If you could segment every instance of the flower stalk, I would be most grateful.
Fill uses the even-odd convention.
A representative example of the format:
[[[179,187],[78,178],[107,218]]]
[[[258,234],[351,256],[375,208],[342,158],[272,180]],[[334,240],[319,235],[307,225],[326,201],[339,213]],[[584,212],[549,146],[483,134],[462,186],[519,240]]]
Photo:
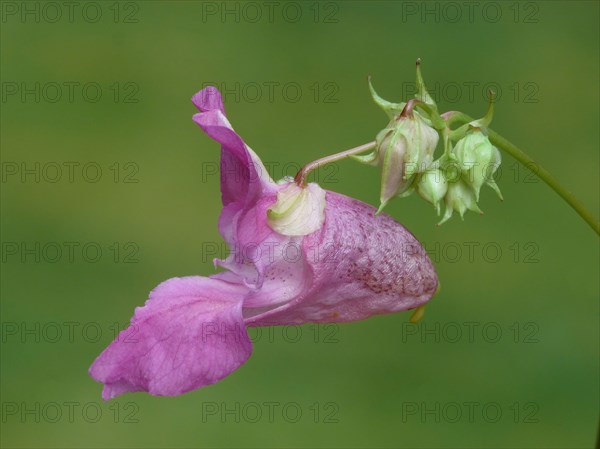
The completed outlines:
[[[371,150],[376,147],[376,142],[373,141],[354,148],[321,158],[305,165],[301,169],[296,175],[294,179],[297,184],[302,187],[306,185],[307,178],[310,173],[316,169],[330,163],[345,159],[345,158]]]

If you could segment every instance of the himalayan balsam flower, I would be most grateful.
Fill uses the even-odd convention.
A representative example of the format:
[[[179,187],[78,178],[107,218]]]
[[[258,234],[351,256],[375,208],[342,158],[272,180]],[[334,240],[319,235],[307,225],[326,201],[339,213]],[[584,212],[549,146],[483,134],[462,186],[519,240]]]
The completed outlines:
[[[437,289],[437,277],[431,262],[423,248],[410,232],[387,215],[376,216],[374,207],[340,194],[324,190],[314,183],[302,188],[288,180],[278,183],[271,180],[259,158],[235,132],[226,117],[220,94],[215,88],[209,87],[193,96],[193,103],[201,111],[192,118],[212,138],[221,143],[221,189],[223,208],[219,221],[219,230],[230,247],[235,249],[227,259],[214,262],[227,270],[209,277],[191,276],[167,280],[153,290],[144,306],[136,309],[129,328],[123,331],[94,362],[89,374],[104,385],[103,398],[107,400],[128,392],[145,391],[155,395],[178,395],[219,381],[241,366],[250,357],[252,346],[246,326],[262,326],[356,321],[375,315],[402,311],[418,307],[430,299]]]

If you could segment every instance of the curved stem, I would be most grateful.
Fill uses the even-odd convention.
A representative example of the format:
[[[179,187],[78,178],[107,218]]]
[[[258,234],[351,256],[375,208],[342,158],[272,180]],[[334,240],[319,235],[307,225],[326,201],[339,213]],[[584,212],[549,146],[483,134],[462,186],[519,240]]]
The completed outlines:
[[[579,200],[556,180],[550,173],[539,165],[534,160],[512,143],[497,133],[488,128],[488,136],[492,144],[509,154],[535,174],[567,202],[596,233],[600,236],[600,224],[590,211],[588,211]],[[447,122],[448,126],[459,123],[468,123],[474,120],[463,112],[451,111],[441,115]]]
[[[295,175],[295,182],[300,186],[304,186],[309,173],[314,170],[329,163],[344,159],[352,155],[364,152],[373,149],[376,145],[376,140],[368,143],[342,152],[327,156],[307,164]]]
[[[413,116],[413,110],[418,104],[422,103],[420,100],[416,99],[411,99],[410,98],[401,112],[401,114],[397,117],[396,121],[398,121],[403,118],[409,117],[412,118]]]

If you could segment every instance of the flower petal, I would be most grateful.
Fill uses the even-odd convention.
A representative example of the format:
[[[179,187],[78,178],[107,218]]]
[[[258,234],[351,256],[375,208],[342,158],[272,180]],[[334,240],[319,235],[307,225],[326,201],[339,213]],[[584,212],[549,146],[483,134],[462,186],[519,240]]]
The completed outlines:
[[[192,101],[201,112],[193,116],[193,120],[212,138],[222,144],[220,173],[221,177],[221,190],[223,205],[227,207],[228,203],[236,202],[247,204],[260,196],[262,192],[273,189],[275,185],[258,156],[246,145],[242,139],[233,129],[225,115],[221,96],[218,90],[212,86],[204,89],[193,96]]]
[[[359,201],[333,192],[327,192],[327,204],[324,228],[303,238],[302,247],[310,272],[310,284],[295,298],[276,308],[251,315],[244,306],[245,323],[252,326],[269,325],[298,324],[309,322],[344,322],[364,319],[373,315],[389,313],[412,309],[428,301],[436,293],[438,282],[434,268],[425,250],[412,234],[392,218],[384,214],[375,216],[375,208]]]
[[[217,264],[237,275],[240,283],[243,283],[251,290],[244,300],[244,309],[249,308],[265,310],[289,301],[300,295],[310,283],[310,271],[302,253],[302,238],[282,235],[273,231],[267,224],[267,211],[276,201],[276,196],[267,196],[258,201],[255,206],[240,212],[232,221],[231,233],[234,242],[231,246],[231,253],[225,261],[217,260]]]
[[[145,305],[136,309],[129,328],[125,329],[91,365],[89,372],[94,379],[105,384],[102,397],[106,400],[127,392],[146,391],[154,395],[178,395],[217,382],[231,373],[244,363],[252,353],[252,346],[242,319],[242,301],[247,292],[245,287],[212,278],[192,276],[167,280],[154,289]]]
[[[206,112],[214,110],[218,110],[222,113],[225,114],[224,106],[221,95],[219,91],[216,87],[212,86],[208,86],[195,94],[192,98],[193,104],[202,112]]]

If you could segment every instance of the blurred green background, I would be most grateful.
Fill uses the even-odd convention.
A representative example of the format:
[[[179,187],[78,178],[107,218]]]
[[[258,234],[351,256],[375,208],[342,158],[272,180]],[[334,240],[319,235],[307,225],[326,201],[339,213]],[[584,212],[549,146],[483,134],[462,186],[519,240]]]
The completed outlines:
[[[253,331],[254,355],[240,370],[216,385],[170,399],[131,393],[106,404],[100,399],[101,386],[87,376],[88,366],[112,339],[116,323],[122,327],[156,284],[173,276],[213,273],[211,242],[221,243],[216,224],[221,207],[217,174],[218,148],[192,121],[191,95],[211,82],[228,91],[224,99],[231,123],[280,179],[311,160],[367,142],[387,123],[384,115],[370,99],[365,79],[370,73],[381,96],[398,102],[414,88],[414,60],[421,56],[425,78],[442,110],[458,109],[475,116],[484,114],[486,83],[501,91],[492,127],[530,153],[598,215],[599,6],[597,2],[407,2],[399,1],[287,2],[108,2],[79,2],[72,11],[60,2],[2,2],[1,38],[2,260],[2,400],[2,446],[27,448],[344,447],[593,447],[597,429],[599,396],[598,237],[553,191],[505,157],[499,184],[506,200],[500,203],[490,189],[483,190],[480,205],[486,215],[469,214],[439,227],[432,208],[416,196],[394,202],[386,209],[424,243],[436,265],[443,289],[428,307],[421,326],[410,326],[408,312],[342,325]],[[375,169],[345,161],[317,175],[323,187],[378,205],[379,175]],[[275,403],[272,417],[266,403]]]

